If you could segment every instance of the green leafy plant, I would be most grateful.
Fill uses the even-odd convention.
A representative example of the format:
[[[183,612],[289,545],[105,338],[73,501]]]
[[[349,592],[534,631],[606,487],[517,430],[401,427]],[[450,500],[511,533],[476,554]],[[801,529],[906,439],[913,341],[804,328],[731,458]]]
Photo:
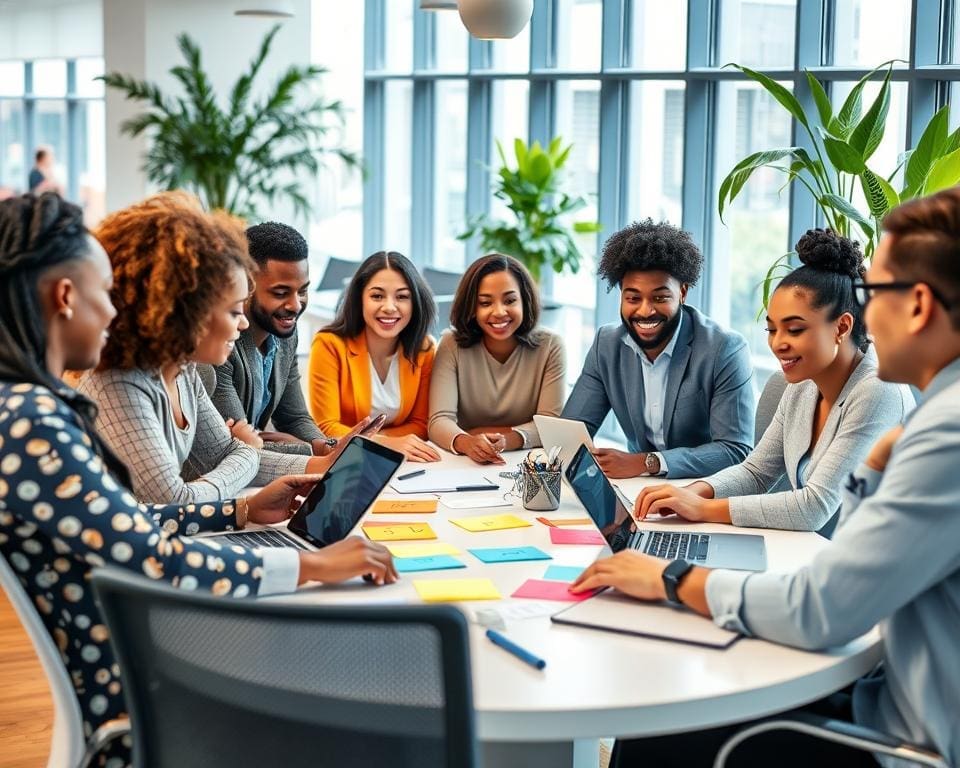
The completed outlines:
[[[862,241],[866,258],[872,257],[881,233],[881,221],[889,210],[904,201],[932,193],[960,182],[960,130],[948,132],[948,107],[944,107],[932,117],[914,148],[902,154],[896,167],[882,172],[871,168],[868,162],[883,139],[890,102],[890,84],[893,62],[888,62],[873,70],[858,81],[836,114],[822,84],[807,70],[806,76],[816,109],[815,114],[807,114],[800,102],[789,90],[764,74],[736,64],[732,65],[763,87],[797,122],[809,137],[812,151],[799,147],[786,147],[755,152],[737,163],[722,182],[719,191],[718,209],[721,218],[756,170],[765,167],[781,172],[786,179],[784,187],[797,182],[812,195],[828,226],[837,233]],[[790,269],[790,254],[784,254],[771,266],[763,283],[763,303],[767,304],[772,284]],[[877,96],[864,113],[863,94],[866,83],[886,69]],[[866,202],[866,211],[856,207],[854,193],[859,187]],[[903,182],[899,191],[892,186],[903,168]]]
[[[146,111],[123,122],[121,131],[134,137],[146,133],[150,139],[143,167],[150,181],[166,189],[184,188],[196,193],[207,207],[223,209],[246,218],[258,218],[258,204],[287,200],[304,217],[312,208],[297,176],[319,173],[327,155],[335,155],[350,168],[360,167],[357,154],[325,145],[331,131],[343,126],[344,114],[342,103],[313,96],[317,80],[328,70],[318,66],[290,66],[262,99],[252,99],[253,84],[266,58],[280,26],[275,26],[265,37],[248,70],[235,81],[223,110],[202,65],[200,49],[186,33],[176,39],[187,64],[173,67],[169,73],[183,86],[183,96],[166,96],[157,85],[114,72],[101,77],[107,85],[125,93],[126,99],[145,103]]]
[[[545,149],[536,141],[531,147],[519,138],[514,140],[515,168],[511,166],[499,141],[497,147],[501,163],[494,186],[494,196],[503,201],[514,216],[512,221],[506,221],[484,214],[474,218],[458,239],[467,240],[479,234],[481,250],[501,253],[515,257],[529,269],[535,280],[539,281],[543,267],[549,264],[557,274],[567,269],[577,273],[583,258],[572,233],[595,233],[601,229],[596,221],[580,221],[567,225],[566,220],[588,204],[583,196],[573,196],[561,190],[564,169],[573,145],[562,146],[562,139],[556,136]]]

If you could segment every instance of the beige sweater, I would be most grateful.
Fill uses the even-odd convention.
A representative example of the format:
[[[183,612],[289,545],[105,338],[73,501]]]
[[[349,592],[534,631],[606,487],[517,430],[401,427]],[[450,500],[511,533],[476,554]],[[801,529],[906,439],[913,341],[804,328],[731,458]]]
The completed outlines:
[[[451,450],[455,436],[477,427],[492,426],[518,427],[530,436],[530,447],[542,445],[532,417],[536,414],[559,416],[565,399],[565,354],[561,337],[544,329],[536,329],[532,335],[537,347],[520,344],[507,361],[501,364],[487,351],[482,341],[466,348],[458,347],[450,331],[444,333],[436,354],[430,384],[430,417],[428,425],[429,438],[444,449]]]

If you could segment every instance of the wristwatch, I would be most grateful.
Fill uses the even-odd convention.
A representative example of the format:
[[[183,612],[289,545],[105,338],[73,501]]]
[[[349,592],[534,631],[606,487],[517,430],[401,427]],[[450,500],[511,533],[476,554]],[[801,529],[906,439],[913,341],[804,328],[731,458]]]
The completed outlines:
[[[659,474],[661,468],[659,459],[655,453],[646,453],[644,460],[645,469],[648,475],[652,475]]]
[[[682,580],[693,567],[693,564],[678,558],[669,563],[662,573],[662,577],[668,602],[677,606],[682,605],[682,601],[679,598],[677,592]]]
[[[530,441],[530,437],[528,433],[524,430],[513,426],[512,431],[516,433],[521,437],[522,441],[521,449],[525,449],[528,448]]]

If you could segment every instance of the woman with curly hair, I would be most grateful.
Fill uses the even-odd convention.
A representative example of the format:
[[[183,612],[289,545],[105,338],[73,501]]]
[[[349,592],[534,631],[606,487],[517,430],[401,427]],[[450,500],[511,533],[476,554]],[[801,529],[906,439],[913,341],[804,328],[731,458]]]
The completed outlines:
[[[908,387],[881,381],[877,376],[877,356],[870,347],[861,307],[854,298],[853,283],[863,278],[863,262],[859,245],[828,230],[811,229],[796,244],[796,252],[803,265],[782,279],[770,300],[766,318],[769,346],[778,359],[787,383],[774,418],[753,451],[743,462],[683,488],[660,486],[645,488],[636,501],[637,517],[674,513],[690,521],[731,523],[735,525],[810,531],[823,529],[839,509],[841,488],[848,475],[861,463],[876,440],[903,419],[915,403]],[[791,489],[772,493],[785,475]]]
[[[431,377],[429,437],[438,445],[480,463],[504,464],[501,451],[541,446],[541,442],[533,415],[559,416],[565,396],[565,357],[561,336],[539,327],[540,305],[534,281],[522,263],[509,256],[491,253],[474,261],[461,279],[451,309],[452,331],[444,333],[439,345]]]
[[[183,535],[195,531],[223,531],[243,527],[245,522],[270,523],[287,519],[291,502],[317,479],[300,475],[277,480],[253,496],[198,505],[142,505],[133,498],[127,469],[92,427],[97,411],[92,402],[63,383],[64,370],[84,370],[97,365],[115,310],[111,303],[112,268],[103,249],[84,229],[81,209],[50,192],[38,197],[27,195],[0,202],[0,445],[4,449],[0,476],[0,556],[9,563],[59,649],[75,689],[86,736],[111,720],[127,714],[121,679],[107,628],[89,583],[91,568],[109,565],[188,589],[208,591],[225,599],[289,592],[305,581],[339,581],[368,573],[378,584],[394,582],[397,575],[387,549],[355,536],[314,552],[280,549],[245,550]],[[114,742],[95,764],[129,765],[130,743]]]
[[[240,438],[256,441],[255,435],[232,434],[213,405],[196,370],[196,363],[219,365],[226,361],[240,332],[249,325],[243,311],[254,271],[241,221],[221,212],[205,213],[196,198],[181,192],[162,193],[108,216],[94,234],[111,258],[114,276],[112,298],[117,311],[98,369],[84,378],[78,388],[101,406],[96,426],[109,444],[127,462],[137,498],[150,503],[190,503],[229,498],[248,485],[263,485],[283,474],[326,471],[331,459],[262,451]]]

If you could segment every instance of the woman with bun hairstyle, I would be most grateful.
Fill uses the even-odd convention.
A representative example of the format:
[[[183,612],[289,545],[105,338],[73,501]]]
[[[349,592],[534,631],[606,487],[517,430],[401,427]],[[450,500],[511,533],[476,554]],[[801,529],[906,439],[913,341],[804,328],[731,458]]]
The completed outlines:
[[[908,387],[883,382],[877,378],[877,357],[869,345],[861,308],[854,299],[852,284],[863,277],[863,263],[859,245],[828,230],[811,229],[797,242],[796,251],[802,265],[782,280],[770,299],[766,318],[770,349],[777,357],[787,383],[774,418],[753,451],[743,462],[683,488],[660,485],[643,490],[637,499],[634,512],[638,518],[675,513],[688,521],[730,523],[740,526],[810,531],[822,529],[840,508],[841,488],[849,473],[861,463],[876,440],[903,419],[915,403]],[[785,475],[792,490],[771,493]]]

